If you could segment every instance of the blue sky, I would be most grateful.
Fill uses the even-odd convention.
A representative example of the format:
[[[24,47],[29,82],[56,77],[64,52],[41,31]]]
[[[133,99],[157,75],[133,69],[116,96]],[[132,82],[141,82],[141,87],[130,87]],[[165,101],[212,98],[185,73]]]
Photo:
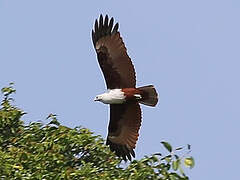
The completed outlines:
[[[76,1],[49,0],[35,1],[28,0],[16,1],[1,0],[0,8],[0,87],[6,86],[10,82],[14,82],[17,92],[15,96],[16,104],[28,113],[24,118],[25,122],[36,121],[46,122],[45,118],[50,113],[58,114],[58,118],[64,125],[72,127],[81,125],[106,138],[108,122],[108,106],[93,101],[94,96],[105,91],[105,84],[97,62],[90,35],[94,21],[100,13],[112,15],[120,24],[120,31],[137,72],[137,82],[138,86],[154,84],[160,95],[160,104],[155,108],[142,106],[143,114],[143,120],[136,151],[138,159],[155,152],[164,151],[159,142],[164,140],[169,142],[174,146],[192,144],[192,154],[195,158],[196,164],[195,168],[188,172],[190,179],[198,180],[205,179],[235,179],[239,177],[238,172],[240,146],[239,141],[240,113],[240,85],[239,81],[240,73],[240,26],[239,22],[240,14],[240,1],[234,0],[210,0],[192,1],[188,0],[124,1]]]

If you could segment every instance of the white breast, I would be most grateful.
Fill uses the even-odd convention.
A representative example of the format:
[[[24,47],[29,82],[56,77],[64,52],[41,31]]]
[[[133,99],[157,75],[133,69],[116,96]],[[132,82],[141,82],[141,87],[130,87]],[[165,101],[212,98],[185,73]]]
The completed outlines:
[[[101,101],[102,102],[106,104],[121,104],[125,102],[125,99],[124,92],[121,91],[121,89],[114,89],[110,90],[107,90],[109,91],[101,95],[102,98]]]

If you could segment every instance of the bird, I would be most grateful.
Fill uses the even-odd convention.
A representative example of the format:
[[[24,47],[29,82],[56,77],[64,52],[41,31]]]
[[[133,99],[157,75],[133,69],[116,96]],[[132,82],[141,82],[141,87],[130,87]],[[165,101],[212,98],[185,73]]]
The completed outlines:
[[[142,115],[141,109],[139,103],[142,104],[153,107],[157,105],[158,101],[158,93],[153,85],[149,85],[136,88],[136,75],[134,67],[130,58],[127,53],[127,50],[119,31],[119,24],[114,22],[114,18],[109,19],[107,14],[104,18],[102,13],[99,18],[95,20],[94,26],[92,30],[92,42],[97,55],[97,59],[105,80],[107,88],[105,93],[97,95],[94,100],[110,105],[110,118],[106,143],[106,145],[109,145],[111,151],[113,152],[119,157],[125,161],[132,160],[132,157],[135,158],[135,154],[134,150],[139,136],[139,130],[141,125]]]

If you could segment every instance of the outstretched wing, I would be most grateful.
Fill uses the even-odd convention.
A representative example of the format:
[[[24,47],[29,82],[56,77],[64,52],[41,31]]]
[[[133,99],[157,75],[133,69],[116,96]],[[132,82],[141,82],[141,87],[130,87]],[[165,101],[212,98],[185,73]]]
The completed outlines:
[[[111,145],[110,146],[111,151],[115,152],[117,156],[118,156],[122,157],[126,162],[126,157],[130,160],[131,160],[131,156],[135,157],[134,149],[139,136],[138,132],[140,128],[141,124],[141,110],[139,104],[136,102],[130,102],[132,103],[120,104],[114,104],[110,105],[110,121],[108,129],[107,145]]]
[[[128,56],[126,48],[118,30],[118,22],[113,26],[114,21],[112,17],[109,22],[109,19],[106,14],[104,21],[101,14],[98,22],[96,19],[94,30],[92,30],[92,39],[97,55],[98,61],[103,73],[108,89],[123,88],[135,87],[136,81],[134,67],[129,56]]]

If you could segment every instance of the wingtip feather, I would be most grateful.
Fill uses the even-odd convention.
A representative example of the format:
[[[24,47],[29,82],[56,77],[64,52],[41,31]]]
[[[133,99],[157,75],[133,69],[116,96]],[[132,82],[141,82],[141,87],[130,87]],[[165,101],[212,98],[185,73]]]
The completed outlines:
[[[135,153],[133,149],[130,149],[125,146],[127,145],[116,144],[112,142],[108,139],[107,140],[106,144],[110,146],[110,150],[116,154],[117,156],[121,158],[125,161],[127,161],[127,158],[130,162],[132,159],[132,157],[135,158]]]
[[[110,20],[109,21],[109,17],[107,14],[104,18],[102,14],[100,14],[99,19],[97,19],[95,20],[94,29],[94,36],[95,40],[93,41],[94,43],[94,47],[96,43],[96,42],[103,37],[107,35],[110,35],[115,33],[118,32],[119,24],[117,23],[114,25],[114,18],[112,16]],[[113,24],[114,26],[113,28]]]
[[[120,24],[116,23],[112,31],[113,34],[118,32],[118,29],[119,25]]]

